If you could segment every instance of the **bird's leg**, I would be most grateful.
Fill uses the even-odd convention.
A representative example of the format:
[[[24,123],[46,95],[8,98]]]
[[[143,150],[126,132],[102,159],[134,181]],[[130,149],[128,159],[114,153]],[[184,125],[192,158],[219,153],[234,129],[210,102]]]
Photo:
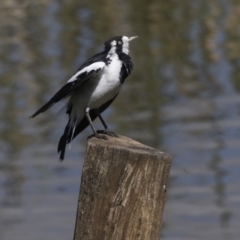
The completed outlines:
[[[89,113],[90,108],[86,108],[85,113],[87,117],[88,120],[93,132],[93,135],[88,136],[88,139],[94,137],[101,139],[107,140],[107,137],[106,136],[102,136],[98,134],[98,133],[94,127],[90,116]]]
[[[105,134],[113,137],[119,137],[117,134],[109,130],[107,125],[103,119],[99,111],[100,110],[97,110],[97,114],[105,129],[106,130],[98,130],[97,133]]]

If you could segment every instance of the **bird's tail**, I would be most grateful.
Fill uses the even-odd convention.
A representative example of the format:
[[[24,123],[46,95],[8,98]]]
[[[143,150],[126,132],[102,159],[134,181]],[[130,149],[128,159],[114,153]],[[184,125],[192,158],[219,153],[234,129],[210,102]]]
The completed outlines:
[[[69,123],[70,125],[70,121],[69,119],[68,123],[65,128],[64,132],[59,141],[58,148],[58,153],[60,153],[60,156],[59,161],[63,161],[64,159],[65,152],[68,136],[69,130],[70,128]]]
[[[76,127],[78,123],[78,119],[77,118],[71,119],[73,118],[69,118],[69,120],[65,128],[64,132],[59,141],[58,148],[58,153],[60,153],[60,159],[58,160],[63,161],[64,159],[65,152],[66,146],[66,145],[72,141]]]
[[[79,121],[78,122],[79,118],[74,118],[74,120],[70,117],[71,111],[70,109],[67,113],[69,114],[69,120],[65,128],[64,132],[59,141],[58,148],[58,153],[60,153],[60,159],[58,160],[63,161],[64,159],[65,152],[66,148],[67,143],[68,144],[80,133],[89,125],[89,122],[86,116],[85,116]],[[96,111],[94,110],[90,110],[89,114],[93,122],[96,119],[97,115]]]
[[[76,127],[78,123],[78,118],[76,117],[71,116],[72,111],[73,109],[73,105],[70,103],[68,103],[66,107],[67,111],[65,112],[69,115],[69,119],[64,131],[64,132],[59,141],[58,148],[58,153],[60,153],[60,157],[59,160],[62,161],[64,160],[64,158],[66,147],[67,144],[70,143],[73,138],[73,135],[75,131]]]

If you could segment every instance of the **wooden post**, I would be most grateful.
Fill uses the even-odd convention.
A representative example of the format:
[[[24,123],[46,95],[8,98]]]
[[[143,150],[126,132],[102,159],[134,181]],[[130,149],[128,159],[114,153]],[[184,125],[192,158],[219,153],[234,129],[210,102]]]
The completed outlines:
[[[128,138],[121,136],[118,138],[108,137],[109,140],[101,140],[94,138],[89,140],[84,164],[77,211],[74,240],[160,240],[160,235],[163,211],[165,200],[167,185],[171,162],[171,157],[164,153]]]

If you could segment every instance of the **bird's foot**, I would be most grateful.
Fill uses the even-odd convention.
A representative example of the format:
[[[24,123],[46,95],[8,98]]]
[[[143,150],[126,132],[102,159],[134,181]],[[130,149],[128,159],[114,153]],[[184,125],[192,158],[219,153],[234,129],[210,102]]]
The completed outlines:
[[[103,135],[99,135],[98,132],[95,134],[93,134],[87,137],[89,138],[87,138],[88,140],[91,139],[93,137],[95,137],[99,139],[108,140],[108,138],[107,137]]]
[[[108,130],[109,129],[104,129],[106,130],[99,130],[96,132],[102,134],[107,135],[113,137],[119,137],[118,134],[117,134],[113,132]]]

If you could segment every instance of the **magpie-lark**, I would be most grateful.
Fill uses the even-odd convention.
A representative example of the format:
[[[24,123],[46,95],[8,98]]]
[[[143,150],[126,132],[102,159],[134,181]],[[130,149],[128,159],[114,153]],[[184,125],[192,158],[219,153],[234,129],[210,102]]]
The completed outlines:
[[[59,141],[58,148],[58,153],[60,153],[60,161],[63,161],[65,153],[66,145],[69,143],[90,124],[93,131],[93,136],[99,138],[108,139],[103,135],[99,135],[99,133],[117,137],[117,135],[109,130],[101,115],[102,112],[107,109],[117,96],[125,80],[129,75],[133,69],[133,64],[129,55],[129,42],[136,38],[136,37],[117,36],[105,42],[105,47],[103,51],[88,59],[57,93],[43,106],[35,113],[30,117],[32,118],[45,111],[61,100],[70,97],[66,105],[66,112],[69,116],[69,119],[62,136]],[[96,131],[92,123],[98,116],[105,129],[104,131]]]

